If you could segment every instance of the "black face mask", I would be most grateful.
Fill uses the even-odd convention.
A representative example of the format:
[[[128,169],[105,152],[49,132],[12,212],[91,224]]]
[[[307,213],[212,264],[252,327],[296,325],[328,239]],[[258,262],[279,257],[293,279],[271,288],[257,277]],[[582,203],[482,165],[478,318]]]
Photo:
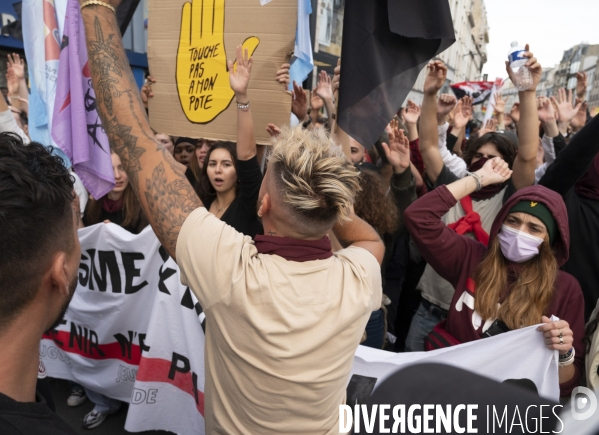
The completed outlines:
[[[472,199],[483,200],[488,199],[494,196],[502,190],[505,186],[507,182],[500,184],[496,184],[483,187],[480,191],[474,192],[470,195]],[[480,159],[473,163],[471,163],[468,169],[469,172],[475,172],[483,167],[484,165],[489,159],[485,157],[481,157]]]

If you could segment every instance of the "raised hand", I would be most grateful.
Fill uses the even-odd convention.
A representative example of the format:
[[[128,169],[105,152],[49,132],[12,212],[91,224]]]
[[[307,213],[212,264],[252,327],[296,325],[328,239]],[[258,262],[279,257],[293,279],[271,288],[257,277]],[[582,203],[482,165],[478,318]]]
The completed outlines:
[[[572,128],[577,130],[581,128],[585,125],[587,116],[587,111],[588,103],[578,100],[577,106],[578,110],[577,114],[571,119],[570,124]]]
[[[284,85],[284,90],[287,90],[289,88],[290,78],[289,72],[290,64],[288,63],[284,63],[277,72],[276,75],[276,81]]]
[[[499,157],[496,157],[487,161],[480,170],[475,173],[481,177],[481,183],[483,187],[496,184],[500,184],[508,180],[512,174],[512,170],[510,170],[509,165],[504,160]]]
[[[505,107],[506,103],[502,96],[501,92],[497,92],[496,94],[495,92],[495,104],[492,105],[495,111],[499,114],[503,114],[505,111]]]
[[[311,92],[310,106],[312,110],[319,110],[324,106],[324,102],[321,97],[317,95],[316,91],[315,90]]]
[[[228,61],[229,77],[230,86],[237,96],[247,98],[247,89],[249,84],[251,71],[253,63],[252,59],[249,55],[247,49],[243,49],[240,44],[236,49],[236,65],[232,61]],[[245,103],[245,101],[240,101],[240,103]]]
[[[529,51],[529,44],[526,44],[525,48],[525,52],[522,56],[529,59],[525,65],[525,66],[529,68],[532,78],[533,82],[530,88],[523,92],[536,92],[537,85],[538,85],[541,79],[542,72],[542,68],[535,57],[534,57],[533,53]],[[509,76],[513,83],[517,83],[516,74],[512,69],[508,61],[506,61],[506,70]]]
[[[268,123],[266,130],[269,135],[273,138],[276,138],[281,132],[280,128],[273,124]]]
[[[152,76],[148,76],[145,83],[144,84],[141,89],[141,98],[144,105],[144,107],[148,108],[148,105],[149,99],[153,97],[152,86],[152,84],[156,82],[156,81]]]
[[[442,61],[436,61],[432,62],[428,64],[428,75],[426,76],[423,90],[425,94],[430,95],[436,95],[446,81],[447,73],[447,68]]]
[[[512,107],[508,115],[516,124],[519,122],[520,116],[520,111],[519,106],[520,108],[520,104],[519,102],[515,102],[512,106]]]
[[[550,100],[546,97],[542,96],[537,99],[537,104],[539,120],[544,123],[555,120],[555,112],[554,107]]]
[[[323,100],[333,100],[333,95],[332,80],[324,70],[321,70],[319,77],[319,81],[315,93]]]
[[[18,95],[20,86],[19,81],[19,80],[16,76],[16,75],[12,69],[7,69],[6,77],[7,83],[7,87],[9,96],[14,95],[12,96]]]
[[[437,102],[437,118],[445,118],[455,107],[457,103],[457,100],[455,96],[450,94],[442,94],[439,98]]]
[[[11,70],[18,81],[25,78],[25,65],[23,59],[20,58],[19,54],[13,53],[12,55],[10,54],[7,55],[7,71]]]
[[[559,119],[559,122],[567,124],[576,116],[582,104],[580,103],[575,106],[573,106],[572,90],[569,90],[566,94],[566,90],[561,87],[558,91],[558,98],[551,96],[551,101],[556,105]]]
[[[588,84],[588,80],[587,73],[585,72],[577,72],[576,75],[577,80],[576,91],[576,95],[579,99],[584,100]]]
[[[292,95],[292,113],[298,118],[300,122],[303,122],[307,115],[308,103],[307,95],[304,89],[300,86],[294,81],[293,84],[294,89]]]
[[[480,130],[479,135],[479,137],[483,136],[484,134],[496,131],[497,127],[497,120],[494,118],[490,118],[484,125]]]
[[[405,137],[403,130],[400,130],[396,127],[388,129],[389,140],[389,144],[383,142],[382,146],[388,161],[393,166],[395,173],[402,173],[410,167],[410,152],[409,141],[407,137]]]
[[[465,127],[472,116],[473,112],[472,101],[472,97],[465,96],[459,101],[455,111],[453,122],[454,128],[459,130]]]
[[[413,124],[417,123],[420,116],[421,110],[420,106],[419,106],[411,100],[407,100],[407,105],[403,113],[403,118],[406,123]]]
[[[338,91],[339,87],[340,77],[340,68],[341,70],[340,63],[340,59],[338,59],[337,65],[334,70],[334,75],[332,80],[332,84],[333,92],[334,92]]]
[[[228,80],[226,55],[224,41],[225,0],[215,0],[211,2],[200,0],[192,0],[183,4],[176,73],[177,89],[182,108],[188,120],[195,123],[207,123],[213,120],[229,106],[234,97],[234,92]],[[242,44],[243,52],[248,51],[248,60],[259,44],[259,39],[253,36],[246,39]]]

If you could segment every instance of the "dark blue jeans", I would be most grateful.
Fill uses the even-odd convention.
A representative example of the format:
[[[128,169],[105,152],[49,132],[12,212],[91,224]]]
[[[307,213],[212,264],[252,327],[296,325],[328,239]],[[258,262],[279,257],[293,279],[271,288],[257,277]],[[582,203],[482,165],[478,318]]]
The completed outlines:
[[[366,340],[360,344],[373,348],[382,349],[384,344],[385,334],[385,313],[382,308],[378,310],[373,312],[366,326]]]

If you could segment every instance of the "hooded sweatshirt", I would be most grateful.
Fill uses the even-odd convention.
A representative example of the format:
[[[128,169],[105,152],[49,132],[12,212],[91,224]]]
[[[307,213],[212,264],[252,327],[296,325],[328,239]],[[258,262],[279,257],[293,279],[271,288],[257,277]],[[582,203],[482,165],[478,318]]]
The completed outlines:
[[[484,332],[488,329],[495,319],[483,319],[474,309],[476,285],[473,279],[476,270],[488,249],[482,244],[470,238],[459,235],[442,222],[441,217],[458,202],[445,186],[440,186],[411,205],[404,213],[405,223],[423,257],[441,276],[452,284],[455,290],[445,326],[446,330],[460,342],[469,342],[483,337]],[[563,271],[558,271],[552,299],[545,311],[546,316],[554,315],[568,322],[573,332],[576,355],[575,360],[575,375],[569,382],[560,385],[561,395],[566,396],[577,386],[582,372],[584,352],[583,340],[584,334],[584,301],[580,287],[575,278]],[[510,209],[522,200],[539,202],[545,204],[556,220],[559,236],[554,243],[553,248],[557,262],[560,267],[568,260],[569,240],[568,218],[565,205],[560,195],[541,186],[531,186],[520,190],[511,197],[500,210],[492,226],[489,245],[493,243]],[[511,284],[517,279],[519,267],[515,262],[508,265],[508,283]]]

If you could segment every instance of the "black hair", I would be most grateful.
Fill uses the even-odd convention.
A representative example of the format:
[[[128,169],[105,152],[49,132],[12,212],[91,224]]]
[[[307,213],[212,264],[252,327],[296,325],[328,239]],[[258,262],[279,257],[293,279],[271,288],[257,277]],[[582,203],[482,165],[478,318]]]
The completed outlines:
[[[477,151],[485,144],[490,143],[495,146],[505,162],[507,162],[510,168],[512,168],[517,152],[516,144],[511,140],[508,134],[490,132],[476,139],[469,144],[464,155],[464,159],[467,165],[470,166],[472,160]]]
[[[54,254],[59,251],[68,252],[73,248],[75,242],[73,234],[74,227],[72,206],[74,197],[73,179],[59,157],[52,156],[44,146],[35,142],[25,146],[18,135],[11,133],[0,133],[0,229],[0,330],[6,327],[36,295],[43,274],[49,265]]]
[[[20,119],[23,125],[28,125],[28,118],[27,114],[23,111],[20,111],[19,114]]]

